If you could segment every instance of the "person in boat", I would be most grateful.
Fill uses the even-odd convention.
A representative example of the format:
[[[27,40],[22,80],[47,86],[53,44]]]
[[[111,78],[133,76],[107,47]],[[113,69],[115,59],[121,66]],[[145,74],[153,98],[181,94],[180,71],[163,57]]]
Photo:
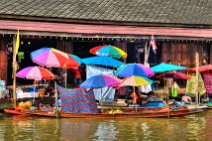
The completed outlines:
[[[184,102],[186,104],[191,104],[192,102],[192,100],[190,96],[182,96],[182,102]]]
[[[73,70],[75,75],[73,76],[75,76],[74,81],[75,84],[80,84],[81,82],[81,69],[80,68],[78,69]]]
[[[134,91],[130,94],[130,98],[132,98],[133,104],[137,104],[141,103],[142,94],[141,94],[137,88],[135,88],[135,93]]]
[[[178,96],[179,86],[175,80],[171,89],[171,96],[172,98],[176,98]]]
[[[50,112],[54,110],[53,109],[49,104],[45,105],[44,105],[40,103],[39,108],[40,111]]]

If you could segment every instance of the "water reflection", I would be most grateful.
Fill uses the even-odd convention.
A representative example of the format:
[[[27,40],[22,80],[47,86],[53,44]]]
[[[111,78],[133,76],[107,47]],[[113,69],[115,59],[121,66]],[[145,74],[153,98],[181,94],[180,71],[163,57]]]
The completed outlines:
[[[91,121],[93,120],[83,119],[61,119],[60,121],[61,135],[61,139],[66,140],[85,140],[86,138],[88,139],[96,132],[97,128],[98,125],[93,122]]]
[[[173,118],[169,119],[165,118],[160,118],[156,119],[152,118],[142,118],[120,119],[65,119],[43,118],[21,117],[10,117],[4,118],[0,120],[0,140],[3,141],[13,140],[18,141],[24,140],[31,141],[47,141],[51,140],[58,141],[72,141],[91,140],[95,141],[128,140],[136,141],[140,140],[145,141],[155,141],[153,140],[162,141],[182,141],[207,140],[211,140],[212,136],[212,111],[210,111],[205,114],[195,115],[190,116],[181,118]]]
[[[96,140],[100,141],[115,140],[116,138],[116,136],[118,132],[116,129],[116,126],[114,125],[115,121],[113,120],[111,120],[106,122],[100,123],[99,123],[95,134]]]

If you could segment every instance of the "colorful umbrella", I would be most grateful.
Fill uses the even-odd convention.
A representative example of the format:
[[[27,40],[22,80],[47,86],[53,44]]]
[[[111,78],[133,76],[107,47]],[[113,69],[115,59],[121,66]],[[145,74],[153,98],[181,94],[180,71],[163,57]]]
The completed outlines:
[[[146,77],[136,76],[135,75],[128,77],[124,78],[120,85],[119,84],[120,87],[125,86],[144,86],[152,84],[154,82],[150,79],[149,79]]]
[[[126,86],[133,86],[133,91],[134,95],[133,102],[135,104],[137,103],[135,90],[135,86],[145,86],[150,85],[154,82],[153,81],[145,77],[137,76],[129,76],[131,77],[127,77],[124,79],[123,80],[119,86],[119,87]],[[136,109],[137,111],[137,106]]]
[[[161,64],[151,67],[152,71],[156,73],[162,72],[173,71],[181,70],[185,70],[188,68],[181,66],[171,64],[161,63]]]
[[[128,77],[134,75],[139,76],[143,76],[150,77],[154,75],[154,72],[149,68],[142,64],[138,64],[134,63],[135,64],[127,64],[123,65],[117,70],[116,75],[122,77]]]
[[[102,56],[108,56],[114,58],[119,58],[117,59],[121,58],[125,58],[127,57],[127,53],[117,47],[109,45],[99,45],[101,46],[97,46],[91,49],[90,52],[91,53],[95,55]]]
[[[189,76],[185,74],[180,72],[173,71],[171,72],[167,72],[162,74],[156,77],[160,79],[167,78],[180,79],[185,79],[186,80],[190,79],[190,76]]]
[[[90,65],[98,65],[111,67],[118,68],[122,65],[123,65],[123,63],[117,60],[110,57],[104,56],[97,56],[95,57],[91,57],[83,59],[82,60],[83,63]]]
[[[199,68],[199,72],[204,72],[211,71],[212,69],[212,65],[210,64],[211,65],[200,66]],[[190,68],[192,69],[188,69],[188,72],[196,72],[196,68]]]
[[[24,78],[34,80],[51,80],[55,79],[55,77],[53,73],[46,69],[41,67],[35,66],[29,66],[31,67],[27,67],[23,69],[16,74],[16,76],[20,78]]]
[[[31,57],[33,62],[42,66],[51,67],[64,68],[66,67],[71,68],[75,68],[80,65],[79,64],[76,60],[72,58],[66,53],[53,48],[43,48],[36,50],[31,53]]]
[[[78,69],[78,68],[82,63],[81,59],[77,56],[72,54],[69,54],[68,56],[68,60],[66,61],[62,64],[61,63],[61,68],[67,68]]]
[[[82,83],[80,86],[84,88],[100,88],[108,86],[109,87],[118,86],[120,83],[122,81],[117,78],[111,76],[100,74],[101,75],[96,75],[91,77]]]
[[[82,59],[79,57],[73,54],[69,54],[69,56],[70,56],[76,60],[81,66],[82,63]]]

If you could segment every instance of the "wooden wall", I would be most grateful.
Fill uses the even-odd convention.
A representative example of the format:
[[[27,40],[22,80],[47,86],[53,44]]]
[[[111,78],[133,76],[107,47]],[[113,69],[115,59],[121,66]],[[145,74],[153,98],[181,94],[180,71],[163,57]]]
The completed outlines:
[[[195,65],[195,52],[198,52],[200,56],[200,66],[202,63],[204,58],[209,61],[210,54],[209,51],[209,44],[199,43],[162,43],[162,60],[163,62],[167,62],[168,60],[172,60],[173,64],[178,64],[189,67],[194,67]]]
[[[0,39],[0,78],[1,80],[5,80],[7,83],[7,63],[8,65],[7,56],[7,40],[4,39]]]
[[[62,51],[69,53],[73,53],[73,42],[68,40],[67,41],[61,40],[57,40],[56,44],[56,48]]]

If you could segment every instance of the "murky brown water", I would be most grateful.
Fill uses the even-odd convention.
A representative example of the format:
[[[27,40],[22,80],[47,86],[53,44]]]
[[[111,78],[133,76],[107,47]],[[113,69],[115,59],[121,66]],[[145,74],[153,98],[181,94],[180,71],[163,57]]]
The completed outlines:
[[[107,141],[118,140],[122,141],[126,140],[139,141],[192,141],[212,141],[212,110],[200,114],[194,115],[189,116],[181,118],[140,118],[118,119],[57,119],[51,118],[19,117],[15,116],[11,117],[7,117],[0,119],[0,141],[65,141],[79,141],[83,140],[87,141],[91,140],[96,141]]]

